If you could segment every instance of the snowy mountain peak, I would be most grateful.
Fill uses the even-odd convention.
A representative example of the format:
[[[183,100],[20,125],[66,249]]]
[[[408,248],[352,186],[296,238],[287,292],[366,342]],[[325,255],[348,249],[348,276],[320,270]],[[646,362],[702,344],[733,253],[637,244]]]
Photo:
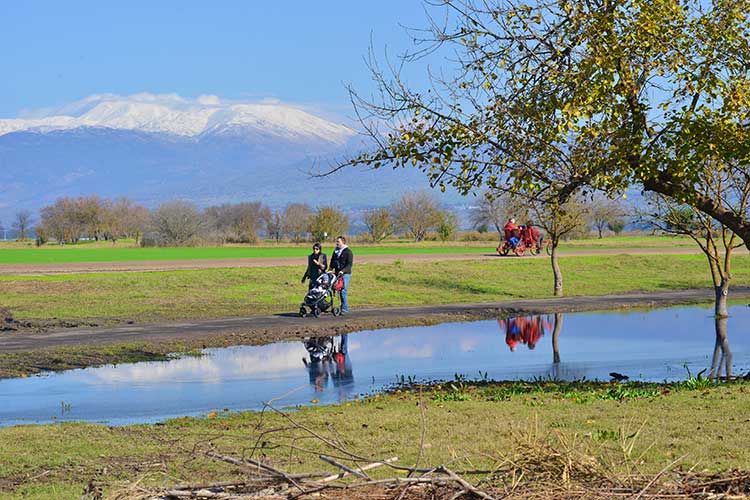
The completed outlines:
[[[225,102],[215,95],[202,95],[195,99],[187,99],[174,94],[153,94],[143,93],[129,96],[98,94],[58,108],[41,110],[26,114],[24,118],[0,119],[0,135],[21,131],[37,131],[41,132],[89,127],[119,129],[197,137],[205,134],[218,135],[230,130],[233,135],[259,133],[294,139],[316,139],[342,146],[356,133],[346,126],[323,119],[298,108],[276,102],[245,103],[239,102]]]

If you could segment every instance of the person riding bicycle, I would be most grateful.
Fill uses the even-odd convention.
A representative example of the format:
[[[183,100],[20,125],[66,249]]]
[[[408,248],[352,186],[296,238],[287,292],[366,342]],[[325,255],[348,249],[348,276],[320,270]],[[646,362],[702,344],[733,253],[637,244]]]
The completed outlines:
[[[526,225],[526,230],[528,234],[531,241],[540,249],[543,247],[543,241],[544,237],[541,232],[538,228],[534,226],[532,221],[528,221]]]
[[[515,223],[515,218],[510,218],[504,227],[504,236],[506,241],[514,248],[515,248],[519,241],[519,227]]]

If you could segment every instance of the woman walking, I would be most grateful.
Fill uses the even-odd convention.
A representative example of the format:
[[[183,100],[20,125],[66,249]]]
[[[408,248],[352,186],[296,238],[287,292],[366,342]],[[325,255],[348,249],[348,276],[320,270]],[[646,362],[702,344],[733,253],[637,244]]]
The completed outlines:
[[[328,263],[326,254],[322,252],[322,248],[320,243],[317,242],[313,244],[312,253],[308,257],[308,265],[301,281],[303,284],[309,277],[309,289],[313,288],[316,281],[321,274],[327,269]]]

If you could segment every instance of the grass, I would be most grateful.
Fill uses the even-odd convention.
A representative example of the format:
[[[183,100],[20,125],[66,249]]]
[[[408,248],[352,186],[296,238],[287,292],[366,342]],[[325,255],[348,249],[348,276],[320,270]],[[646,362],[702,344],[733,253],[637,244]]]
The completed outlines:
[[[292,414],[293,419],[360,455],[381,458],[398,456],[400,465],[413,465],[417,458],[422,427],[419,400],[424,402],[426,426],[423,466],[436,465],[467,456],[452,465],[452,469],[491,467],[510,457],[533,461],[543,444],[563,454],[571,450],[612,474],[655,473],[683,455],[682,467],[715,472],[747,467],[750,462],[750,433],[745,432],[750,422],[746,410],[750,402],[750,383],[738,382],[697,389],[675,386],[548,383],[489,383],[461,387],[467,398],[452,401],[438,396],[454,390],[444,387],[423,388],[423,392],[401,391],[335,406],[300,408]],[[115,427],[79,423],[36,426],[32,425],[0,429],[0,492],[3,498],[79,498],[84,485],[92,480],[104,483],[105,495],[140,480],[142,485],[170,485],[179,483],[224,480],[238,477],[237,468],[204,458],[197,450],[205,449],[209,440],[224,455],[249,456],[257,442],[255,455],[291,473],[327,469],[316,455],[337,453],[275,413],[227,413],[218,408],[216,418],[179,418],[162,424]],[[393,471],[378,469],[373,476],[394,475]],[[274,428],[286,430],[261,434]]]
[[[105,273],[47,276],[0,276],[0,303],[9,308],[17,319],[40,320],[54,318],[66,320],[103,320],[111,322],[133,321],[138,322],[239,316],[296,311],[307,288],[300,283],[302,268],[278,267],[274,268],[232,269],[131,273]],[[419,263],[368,264],[357,266],[351,284],[351,303],[353,307],[377,307],[481,302],[548,297],[552,288],[549,261],[545,259],[503,259],[496,260]],[[562,257],[561,262],[567,295],[600,295],[625,292],[681,289],[711,286],[709,272],[703,257],[696,255],[613,255],[608,256]],[[750,256],[740,255],[734,261],[733,285],[750,285]]]
[[[253,269],[219,269],[146,273],[85,274],[42,277],[2,277],[0,300],[21,319],[40,319],[52,317],[70,319],[114,318],[146,320],[232,316],[295,310],[306,288],[298,282],[299,268],[257,268]],[[352,306],[365,307],[494,301],[548,296],[551,288],[547,259],[499,259],[493,262],[408,263],[398,262],[388,265],[364,265],[357,268],[352,284]],[[704,259],[699,256],[622,256],[562,258],[567,295],[596,295],[637,290],[661,290],[709,286],[709,278]],[[734,284],[750,284],[749,257],[737,256],[735,263]]]
[[[193,260],[245,258],[272,258],[297,257],[303,260],[309,248],[308,244],[295,245],[285,244],[281,246],[270,245],[178,248],[138,248],[129,243],[113,246],[107,243],[85,242],[81,244],[63,246],[51,245],[35,248],[26,243],[6,243],[0,245],[0,264],[29,264],[138,261]],[[379,245],[356,245],[356,255],[390,255],[494,252],[495,240],[480,242],[424,242],[417,244],[405,241],[389,242]],[[561,244],[561,250],[577,250],[692,247],[693,243],[689,239],[661,236],[621,236],[596,239],[572,240]],[[328,245],[327,252],[331,251],[332,245]]]

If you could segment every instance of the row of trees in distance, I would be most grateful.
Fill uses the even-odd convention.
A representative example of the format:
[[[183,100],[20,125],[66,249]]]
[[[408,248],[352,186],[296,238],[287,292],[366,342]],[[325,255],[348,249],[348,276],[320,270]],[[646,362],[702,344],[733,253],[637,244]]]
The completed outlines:
[[[35,225],[32,213],[26,210],[18,212],[12,225],[19,239],[24,239],[34,233],[39,244],[53,241],[63,244],[71,244],[83,239],[114,242],[126,238],[140,242],[145,235],[144,244],[166,246],[237,243],[257,243],[262,236],[277,241],[323,241],[350,231],[351,218],[338,207],[326,206],[315,209],[306,204],[292,203],[279,210],[273,210],[258,201],[211,206],[202,210],[194,204],[184,201],[170,201],[150,210],[124,197],[111,200],[94,196],[59,198],[52,204],[41,209],[39,222]],[[457,214],[452,210],[441,207],[438,198],[426,191],[406,193],[389,206],[368,209],[361,213],[362,239],[376,243],[395,235],[403,235],[418,242],[430,238],[446,241],[456,238],[460,226]],[[470,211],[470,224],[479,234],[494,230],[501,236],[503,223],[510,217],[540,225],[543,229],[554,232],[554,228],[541,213],[531,213],[528,207],[515,200],[483,198]],[[576,205],[573,227],[560,236],[585,236],[593,228],[601,235],[606,228],[618,234],[625,227],[626,215],[625,208],[614,200],[599,199],[589,203],[581,202]]]

